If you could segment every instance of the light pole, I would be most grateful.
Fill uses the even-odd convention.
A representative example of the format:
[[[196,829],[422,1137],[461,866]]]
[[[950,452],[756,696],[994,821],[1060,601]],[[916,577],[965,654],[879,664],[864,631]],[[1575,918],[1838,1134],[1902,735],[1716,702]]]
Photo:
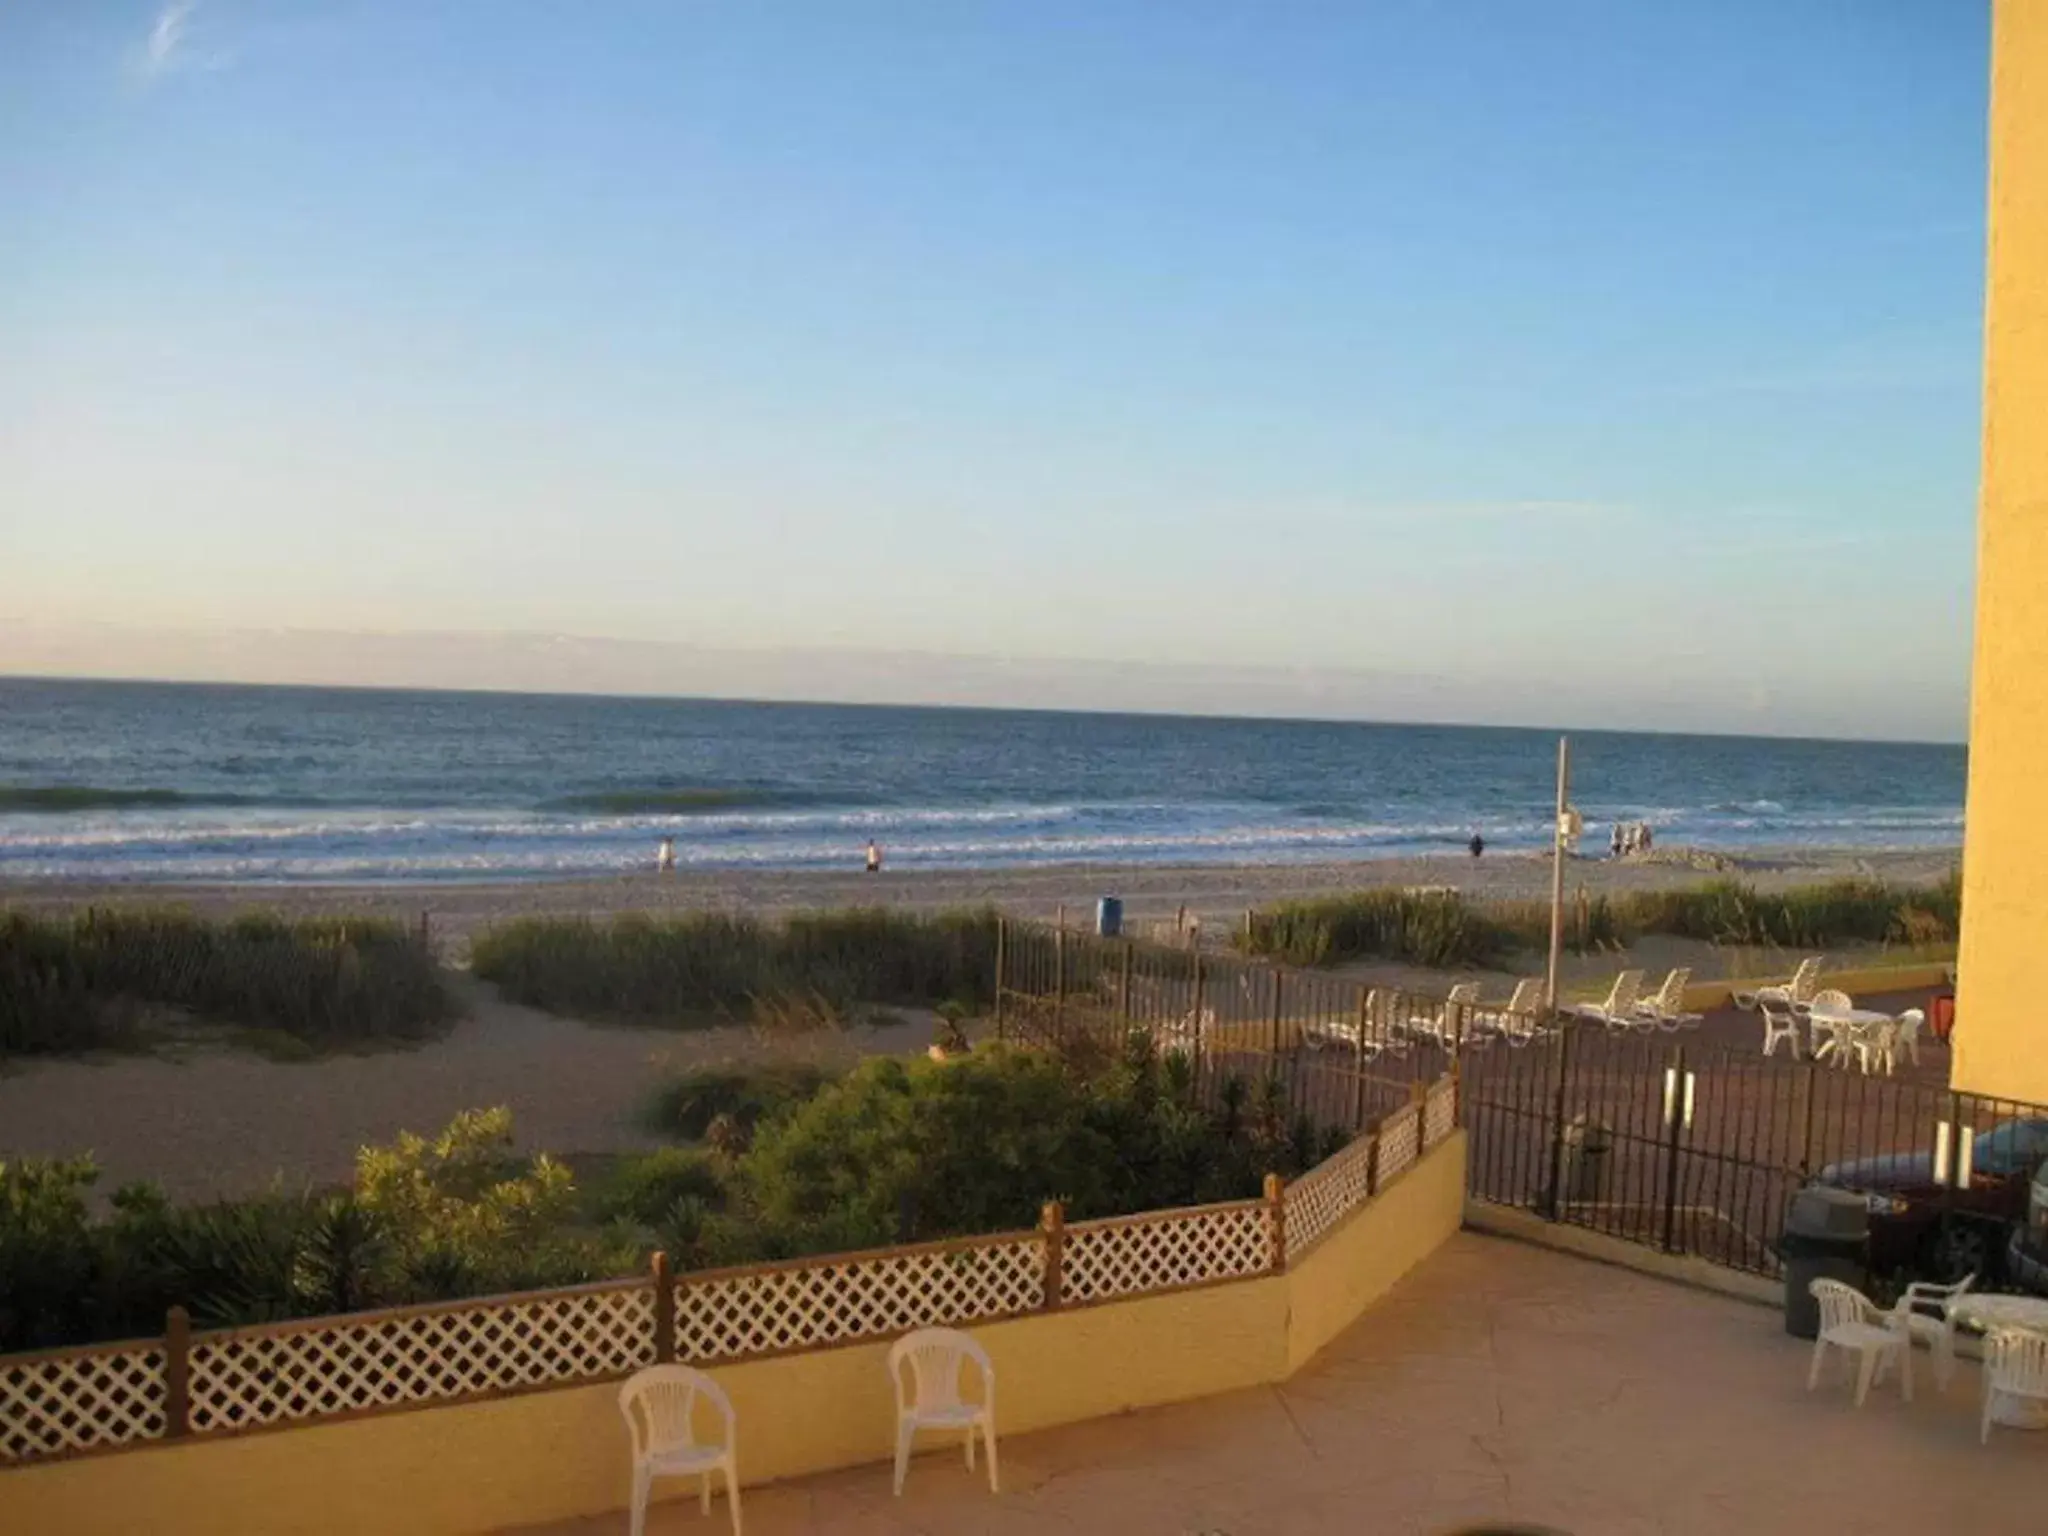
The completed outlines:
[[[1559,970],[1563,925],[1564,860],[1569,845],[1576,835],[1575,818],[1568,801],[1570,761],[1569,738],[1561,736],[1559,740],[1555,818],[1553,825],[1553,870],[1550,935],[1545,995],[1546,1011],[1553,1017],[1557,1011]]]

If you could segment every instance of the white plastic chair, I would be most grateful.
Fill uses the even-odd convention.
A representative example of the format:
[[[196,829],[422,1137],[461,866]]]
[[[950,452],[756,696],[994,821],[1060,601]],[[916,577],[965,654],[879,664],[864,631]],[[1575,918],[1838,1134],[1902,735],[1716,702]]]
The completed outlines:
[[[1820,1307],[1820,1324],[1809,1373],[1808,1391],[1818,1386],[1826,1351],[1831,1346],[1858,1357],[1855,1404],[1862,1407],[1872,1381],[1881,1379],[1884,1367],[1895,1357],[1899,1363],[1904,1401],[1912,1402],[1910,1334],[1890,1327],[1890,1314],[1880,1313],[1862,1293],[1838,1280],[1816,1279],[1808,1287]]]
[[[643,1368],[620,1389],[619,1404],[631,1434],[633,1462],[630,1536],[643,1536],[651,1486],[656,1477],[698,1477],[702,1512],[709,1514],[712,1472],[723,1473],[734,1536],[740,1536],[742,1525],[740,1494],[736,1470],[736,1418],[730,1400],[714,1380],[700,1371],[676,1363]],[[699,1398],[710,1404],[722,1427],[721,1443],[703,1444],[696,1439],[696,1406]]]
[[[1953,1312],[1956,1301],[1973,1287],[1976,1277],[1974,1273],[1949,1286],[1917,1281],[1909,1285],[1890,1313],[1888,1326],[1907,1337],[1909,1347],[1913,1339],[1926,1340],[1930,1351],[1937,1391],[1945,1391],[1953,1378],[1955,1366],[1955,1328]]]
[[[1851,1036],[1851,1043],[1856,1053],[1859,1069],[1867,1075],[1880,1064],[1886,1076],[1892,1075],[1895,1069],[1899,1037],[1897,1021],[1888,1019],[1877,1023],[1855,1026]]]
[[[1789,1003],[1777,999],[1760,997],[1757,1004],[1764,1023],[1763,1056],[1772,1056],[1780,1042],[1789,1045],[1792,1057],[1796,1061],[1802,1058],[1801,1026]]]
[[[986,1351],[969,1335],[950,1328],[925,1328],[906,1335],[892,1346],[888,1360],[897,1409],[894,1492],[901,1496],[914,1436],[919,1429],[964,1430],[966,1463],[971,1472],[975,1464],[975,1433],[980,1430],[986,1452],[991,1492],[999,1491],[997,1444],[995,1432],[995,1375]],[[981,1390],[979,1401],[963,1397],[961,1390],[965,1364],[971,1360],[978,1368]]]
[[[1606,1000],[1599,1004],[1580,1004],[1569,1007],[1565,1011],[1583,1020],[1603,1024],[1611,1030],[1623,1030],[1637,1027],[1635,1011],[1644,974],[1643,970],[1627,970],[1618,974]]]
[[[1919,1065],[1917,1044],[1920,1031],[1925,1026],[1925,1014],[1923,1010],[1915,1008],[1905,1010],[1898,1015],[1896,1043],[1915,1067]]]
[[[1546,985],[1542,978],[1523,978],[1518,981],[1509,1001],[1499,1009],[1487,1007],[1480,1016],[1488,1027],[1513,1047],[1523,1047],[1547,1034],[1541,1017]]]
[[[1845,1016],[1853,1009],[1853,1002],[1847,994],[1837,989],[1823,989],[1812,996],[1808,1005],[1807,1018],[1812,1031],[1814,1060],[1818,1061],[1832,1057],[1836,1066],[1846,1066],[1854,1043],[1854,1031]]]
[[[1655,993],[1638,1000],[1635,1011],[1638,1019],[1647,1019],[1654,1026],[1668,1032],[1699,1026],[1704,1015],[1685,1011],[1684,998],[1692,972],[1690,968],[1675,968],[1670,971],[1661,987]]]
[[[2048,1336],[2020,1329],[1993,1329],[1984,1339],[1984,1397],[1979,1440],[1987,1443],[1994,1422],[2026,1422],[2026,1415],[2048,1409]]]

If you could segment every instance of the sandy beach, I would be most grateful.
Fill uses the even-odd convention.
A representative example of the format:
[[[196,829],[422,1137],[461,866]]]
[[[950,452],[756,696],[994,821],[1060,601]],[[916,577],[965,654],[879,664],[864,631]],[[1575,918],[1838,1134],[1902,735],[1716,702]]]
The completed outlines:
[[[461,963],[471,934],[490,923],[526,915],[588,915],[714,909],[775,913],[811,908],[876,905],[926,909],[991,904],[1020,917],[1051,919],[1062,906],[1075,922],[1104,894],[1120,896],[1135,925],[1173,918],[1182,906],[1211,930],[1236,922],[1246,908],[1271,901],[1388,886],[1447,886],[1478,899],[1548,899],[1550,863],[1540,855],[1512,853],[1262,865],[1067,865],[985,870],[885,870],[871,877],[854,866],[843,872],[654,872],[607,878],[478,883],[181,885],[148,883],[0,883],[0,904],[48,911],[111,903],[175,903],[206,913],[267,910],[290,914],[372,914],[415,920],[425,912],[447,958]],[[1960,850],[1801,849],[1702,855],[1675,848],[1641,859],[1573,858],[1567,869],[1567,889],[1598,893],[1690,885],[1716,878],[1737,878],[1768,889],[1854,876],[1910,884],[1938,882],[1958,863]]]

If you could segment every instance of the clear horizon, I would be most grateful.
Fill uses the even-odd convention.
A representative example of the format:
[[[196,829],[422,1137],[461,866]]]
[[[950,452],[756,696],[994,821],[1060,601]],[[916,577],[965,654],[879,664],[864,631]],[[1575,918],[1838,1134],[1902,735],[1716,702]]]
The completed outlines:
[[[1679,16],[1598,0],[1514,13],[1474,1],[1347,8],[909,5],[881,24],[826,5],[622,6],[575,18],[538,5],[181,1],[0,15],[0,198],[15,214],[0,271],[0,672],[693,695],[723,667],[771,698],[1423,720],[1953,742],[1965,734],[1978,441],[1987,27],[1985,7],[1736,4]]]

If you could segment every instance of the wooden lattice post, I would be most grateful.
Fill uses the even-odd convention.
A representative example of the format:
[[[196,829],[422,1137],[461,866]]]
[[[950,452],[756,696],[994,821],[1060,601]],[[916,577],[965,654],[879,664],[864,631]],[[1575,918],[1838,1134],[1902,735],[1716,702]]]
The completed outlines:
[[[1049,1201],[1042,1206],[1041,1225],[1045,1243],[1045,1264],[1043,1282],[1042,1306],[1048,1311],[1057,1309],[1061,1305],[1063,1281],[1064,1220],[1063,1205],[1058,1201]]]
[[[1380,1137],[1376,1126],[1371,1135],[1367,1156],[1367,1165],[1365,1185],[1368,1198],[1375,1196],[1379,1188],[1379,1171]]]
[[[1284,1194],[1284,1181],[1278,1173],[1267,1173],[1264,1182],[1264,1195],[1266,1203],[1269,1240],[1269,1262],[1271,1270],[1276,1273],[1286,1270],[1287,1248]]]
[[[653,1334],[654,1358],[657,1363],[669,1363],[675,1359],[675,1291],[669,1256],[663,1251],[656,1251],[652,1256],[650,1269],[653,1288]]]
[[[173,1304],[166,1316],[164,1369],[164,1438],[181,1438],[190,1434],[190,1318],[185,1307]]]

